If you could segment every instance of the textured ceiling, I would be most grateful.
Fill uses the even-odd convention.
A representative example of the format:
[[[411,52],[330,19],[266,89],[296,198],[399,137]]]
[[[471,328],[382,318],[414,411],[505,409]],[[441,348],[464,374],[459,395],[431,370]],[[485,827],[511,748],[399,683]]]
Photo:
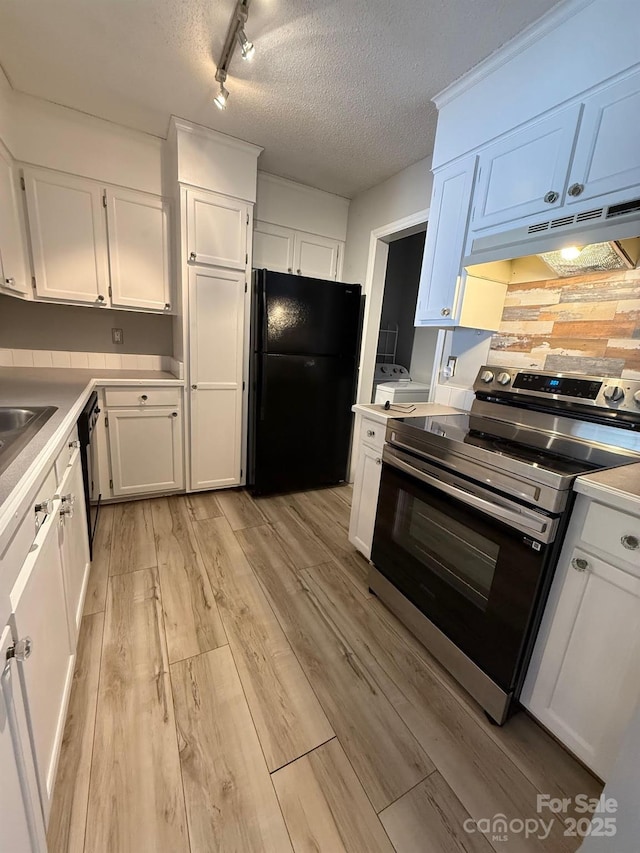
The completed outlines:
[[[257,46],[253,62],[244,62],[237,49],[227,83],[231,96],[224,114],[213,105],[215,67],[235,0],[0,0],[0,61],[14,89],[164,137],[171,113],[265,147],[259,168],[350,197],[432,152],[437,115],[430,98],[556,4],[557,0],[269,0],[252,0],[247,33]]]

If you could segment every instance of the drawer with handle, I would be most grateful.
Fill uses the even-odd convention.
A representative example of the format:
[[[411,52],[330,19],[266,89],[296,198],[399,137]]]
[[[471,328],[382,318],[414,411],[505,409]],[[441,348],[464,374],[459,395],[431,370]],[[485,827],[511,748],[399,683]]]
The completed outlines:
[[[637,573],[640,577],[640,518],[628,514],[593,501],[588,509],[581,538],[586,543],[609,555],[615,560],[621,560],[636,567]]]
[[[105,401],[107,407],[179,406],[181,397],[181,387],[137,387],[135,388],[106,388],[105,393]]]
[[[360,441],[371,447],[381,451],[384,444],[386,428],[385,424],[371,419],[363,418],[361,422],[360,431]]]

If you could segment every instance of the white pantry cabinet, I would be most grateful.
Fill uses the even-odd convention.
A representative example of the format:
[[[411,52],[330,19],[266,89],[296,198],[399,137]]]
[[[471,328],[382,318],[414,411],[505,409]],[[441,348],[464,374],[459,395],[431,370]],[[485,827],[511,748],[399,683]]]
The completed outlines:
[[[606,779],[617,755],[623,734],[640,699],[640,519],[580,495],[577,500],[523,691],[522,702],[534,716],[601,778]],[[619,544],[624,537],[635,548]]]
[[[146,403],[153,389],[145,395],[145,389],[136,389],[136,392],[123,392],[125,407],[116,407],[107,399],[106,421],[110,455],[112,490],[114,496],[119,497],[181,490],[184,486],[183,459],[183,426],[182,409],[178,402],[168,405]],[[178,401],[179,388],[164,389],[175,394]],[[135,396],[145,396],[145,400],[136,401]],[[125,396],[131,393],[131,400]]]
[[[636,133],[630,132],[630,118],[640,114],[640,74],[636,73],[598,91],[585,99],[580,130],[568,182],[569,186],[568,202],[578,202],[614,193],[619,194],[640,185],[640,148]]]
[[[31,279],[24,227],[24,217],[22,211],[22,201],[18,175],[16,174],[11,157],[0,143],[0,292],[24,298],[31,296]]]
[[[461,306],[459,296],[460,271],[463,251],[466,236],[476,169],[477,155],[472,155],[435,173],[419,287],[415,319],[415,326],[432,325],[455,325]]]
[[[28,224],[33,258],[36,300],[69,302],[147,311],[167,312],[171,310],[170,206],[168,200],[146,193],[120,188],[105,187],[98,182],[50,170],[23,167],[27,206]]]
[[[479,229],[553,210],[563,206],[568,172],[582,106],[576,104],[540,121],[531,123],[521,130],[495,142],[480,152],[477,185],[473,200],[473,230]]]
[[[349,529],[349,540],[366,558],[370,560],[382,467],[382,453],[386,428],[384,423],[364,417],[361,419],[359,435],[360,439],[357,449],[358,456],[354,478],[352,505]]]
[[[29,738],[24,695],[17,672],[18,661],[11,657],[15,649],[15,643],[10,626],[6,626],[0,637],[0,659],[2,666],[0,677],[0,765],[2,776],[2,796],[0,800],[0,849],[9,853],[46,853],[44,824],[40,806],[33,755]]]
[[[341,276],[344,244],[338,240],[256,220],[253,236],[253,266],[260,269],[265,268],[270,270],[329,280],[340,280]]]
[[[187,193],[187,256],[190,263],[244,270],[248,261],[247,251],[248,229],[250,220],[249,205],[241,201],[214,193],[189,189]]]
[[[90,559],[83,477],[80,450],[74,449],[58,489],[61,500],[61,539],[62,559],[70,641],[75,648],[80,628],[84,599],[90,564]]]
[[[101,187],[94,182],[49,170],[24,168],[24,176],[35,279],[35,291],[38,298],[96,304],[107,304],[109,285],[108,249]]]
[[[246,272],[192,267],[189,271],[189,300],[190,366],[191,490],[239,485],[241,479],[243,386],[243,366]]]
[[[74,650],[70,643],[60,537],[60,499],[52,500],[49,514],[45,517],[11,592],[12,617],[14,640],[30,637],[32,645],[31,653],[27,660],[16,663],[27,698],[28,723],[34,752],[42,809],[46,823],[48,819],[73,672]]]
[[[106,189],[107,216],[111,283],[111,304],[116,307],[131,308],[143,308],[159,311],[169,311],[171,307],[170,233],[169,228],[170,209],[168,200],[155,196],[124,189]]]

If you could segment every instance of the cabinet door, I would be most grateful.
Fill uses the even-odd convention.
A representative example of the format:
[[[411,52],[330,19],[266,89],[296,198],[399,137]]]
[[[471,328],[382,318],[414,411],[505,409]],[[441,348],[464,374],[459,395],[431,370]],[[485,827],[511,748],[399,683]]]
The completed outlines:
[[[70,645],[60,542],[60,501],[56,499],[51,512],[42,525],[11,593],[12,617],[15,638],[31,637],[33,650],[27,660],[17,665],[27,700],[27,710],[31,740],[35,756],[40,794],[45,823],[48,818],[73,671],[74,659]]]
[[[62,555],[70,639],[73,648],[75,648],[82,618],[82,607],[90,563],[87,521],[80,450],[75,450],[65,471],[59,490],[62,502],[61,510],[62,514]]]
[[[617,754],[621,739],[640,698],[640,579],[577,549],[571,554],[537,675],[527,706],[536,717],[588,766],[602,778],[606,779]]]
[[[640,75],[636,74],[595,93],[586,100],[572,168],[570,172],[568,202],[578,202],[615,192],[622,192],[640,186],[640,147],[636,133],[630,131],[630,121],[640,113]]]
[[[269,270],[286,273],[292,273],[294,266],[294,240],[295,232],[291,229],[257,221],[253,233],[253,267],[260,269],[265,268]]]
[[[106,226],[101,187],[93,182],[53,171],[25,168],[24,174],[37,297],[85,303],[107,304],[109,281]]]
[[[339,241],[315,235],[295,231],[294,256],[294,271],[299,275],[323,279],[330,279],[335,280],[337,275],[339,249],[340,245]]]
[[[114,306],[169,311],[171,307],[170,284],[169,217],[169,200],[147,194],[121,189],[106,189],[110,271],[111,275],[111,301]]]
[[[354,481],[352,508],[350,519],[349,538],[353,545],[368,559],[370,558],[374,529],[381,475],[381,451],[361,443]]]
[[[469,217],[477,158],[474,154],[440,171],[435,174],[416,310],[415,325],[429,325],[435,322],[441,325],[451,323],[456,320],[460,270]]]
[[[247,246],[248,206],[239,201],[210,193],[194,191],[187,191],[188,221],[187,225],[188,245],[188,260],[193,263],[245,270],[247,261]]]
[[[0,677],[0,767],[2,771],[2,796],[0,800],[0,849],[9,853],[46,853],[44,827],[38,793],[34,761],[29,740],[24,699],[15,663],[7,659],[7,651],[14,641],[8,625],[0,638],[0,659],[3,668]]]
[[[473,231],[487,227],[537,214],[548,213],[552,216],[553,210],[563,205],[569,168],[581,107],[574,105],[491,145],[480,154],[478,181],[474,202]]]
[[[242,382],[245,292],[245,274],[228,271],[191,268],[189,282],[191,395],[191,489],[213,488],[240,484],[241,476],[242,420]]]
[[[108,409],[108,428],[114,496],[121,496],[173,491],[183,488],[183,458],[182,419],[180,409],[174,407],[140,408],[126,409]]]
[[[18,181],[10,156],[0,144],[0,292],[23,297],[31,295],[30,273],[25,238],[21,193],[18,187]]]

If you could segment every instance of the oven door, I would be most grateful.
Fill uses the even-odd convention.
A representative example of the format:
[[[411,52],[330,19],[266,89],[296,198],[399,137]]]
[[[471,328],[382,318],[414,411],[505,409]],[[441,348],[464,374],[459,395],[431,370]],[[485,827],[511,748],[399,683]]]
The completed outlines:
[[[529,630],[539,597],[558,521],[393,448],[386,446],[371,560],[377,569],[469,658],[506,692],[513,690]]]

